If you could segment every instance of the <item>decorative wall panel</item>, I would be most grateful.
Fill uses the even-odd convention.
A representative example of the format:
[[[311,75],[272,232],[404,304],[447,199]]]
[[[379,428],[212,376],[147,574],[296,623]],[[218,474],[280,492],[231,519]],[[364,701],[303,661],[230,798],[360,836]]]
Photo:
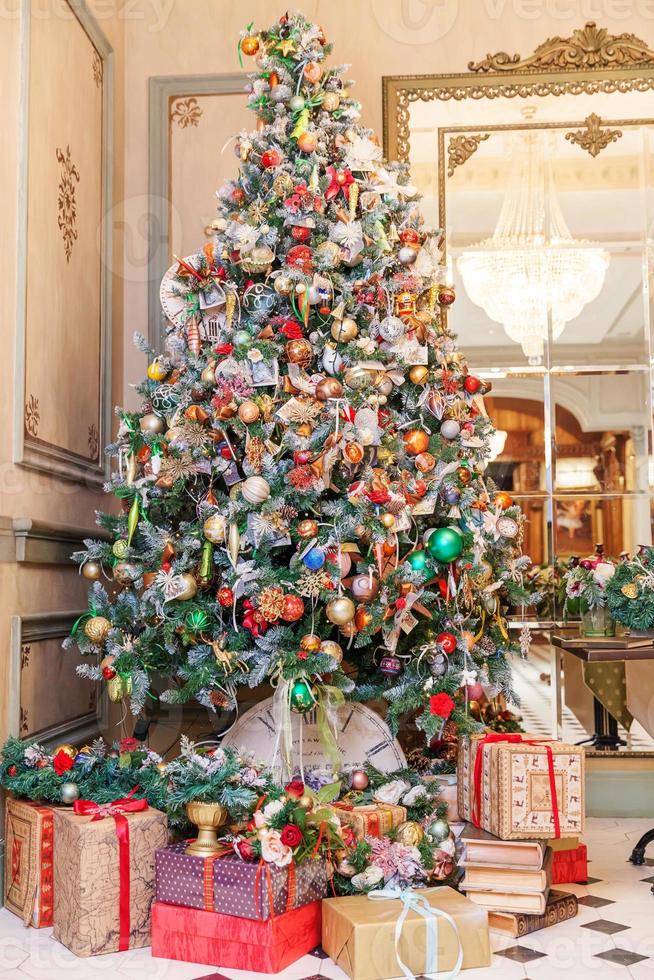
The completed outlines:
[[[104,723],[104,704],[99,703],[99,687],[76,675],[76,667],[83,660],[75,650],[62,650],[62,640],[69,634],[78,612],[52,612],[12,618],[11,661],[10,733],[28,739],[37,739],[42,742],[65,742],[82,743],[96,734]]]
[[[18,354],[15,417],[15,461],[76,480],[101,483],[104,473],[103,447],[107,421],[109,382],[108,333],[109,314],[107,281],[110,232],[103,219],[109,208],[109,127],[112,51],[82,3],[54,0],[50,17],[29,17],[29,3],[23,8],[23,110],[25,118],[21,179],[21,220],[19,250]]]

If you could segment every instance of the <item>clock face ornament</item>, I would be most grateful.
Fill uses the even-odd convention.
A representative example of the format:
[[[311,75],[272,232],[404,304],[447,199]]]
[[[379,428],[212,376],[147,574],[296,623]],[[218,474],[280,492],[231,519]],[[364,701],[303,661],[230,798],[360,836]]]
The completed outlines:
[[[188,308],[185,296],[180,295],[177,272],[180,268],[180,262],[176,261],[167,271],[163,277],[160,288],[160,301],[163,312],[169,321],[178,327],[182,327],[188,318]],[[213,279],[203,280],[204,284],[200,288],[200,280],[196,279],[189,272],[188,277],[189,281],[188,292],[198,292],[198,305],[203,321],[216,316],[221,308],[225,305],[226,297],[223,287]],[[197,255],[186,256],[182,261],[184,265],[191,269],[196,268]]]
[[[336,736],[344,770],[358,769],[368,762],[381,771],[390,772],[406,766],[406,759],[400,746],[381,717],[365,706],[357,703],[346,703],[336,711],[337,727]],[[273,758],[277,739],[277,731],[272,697],[260,702],[243,714],[220,743],[251,754],[254,758],[271,766],[281,766],[282,758]],[[314,709],[303,715],[292,713],[293,737],[293,759],[298,765],[301,758],[304,771],[331,770],[332,764],[322,747]],[[303,741],[300,753],[300,737]]]

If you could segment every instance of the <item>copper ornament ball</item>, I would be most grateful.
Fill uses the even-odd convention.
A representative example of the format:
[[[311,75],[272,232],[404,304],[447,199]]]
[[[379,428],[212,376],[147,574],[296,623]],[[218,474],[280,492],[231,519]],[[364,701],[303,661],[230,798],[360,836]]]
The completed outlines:
[[[97,580],[101,577],[102,571],[102,567],[101,563],[94,561],[86,561],[82,567],[82,573],[84,577],[90,580]]]
[[[258,53],[260,46],[260,41],[257,36],[247,35],[241,40],[240,45],[241,51],[247,56],[253,56]]]
[[[343,451],[344,458],[351,464],[355,465],[359,463],[363,460],[364,454],[363,446],[356,442],[346,442]]]
[[[335,378],[331,377],[323,380],[318,383],[315,390],[316,398],[321,401],[340,398],[343,394],[343,385]]]
[[[261,413],[258,405],[253,400],[246,400],[239,405],[238,414],[239,418],[246,424],[250,424],[258,420]]]
[[[297,530],[298,535],[302,538],[310,538],[315,536],[318,531],[318,525],[316,521],[311,519],[305,519],[298,523]]]
[[[379,587],[379,582],[377,578],[364,573],[355,576],[352,581],[351,586],[351,590],[354,597],[361,602],[371,601],[377,594]]]
[[[301,338],[291,340],[286,343],[285,348],[286,357],[289,362],[298,364],[303,367],[308,367],[313,359],[313,348],[310,342],[305,339]]]
[[[424,473],[430,472],[436,466],[436,459],[430,452],[422,452],[417,455],[415,460],[417,469],[421,472]]]
[[[300,641],[300,645],[301,649],[307,652],[316,652],[321,648],[322,642],[320,637],[315,634],[305,634]]]
[[[357,608],[354,619],[354,623],[358,631],[361,631],[367,628],[373,621],[373,616],[365,606],[362,605]]]
[[[413,429],[403,433],[403,440],[406,451],[411,455],[416,456],[426,451],[429,446],[429,435],[422,430]]]
[[[317,138],[315,134],[307,131],[303,133],[298,137],[297,144],[300,151],[307,154],[314,152],[317,146]]]
[[[369,778],[367,773],[364,770],[358,769],[352,771],[350,775],[350,785],[352,789],[359,791],[363,791],[367,789],[369,785]]]

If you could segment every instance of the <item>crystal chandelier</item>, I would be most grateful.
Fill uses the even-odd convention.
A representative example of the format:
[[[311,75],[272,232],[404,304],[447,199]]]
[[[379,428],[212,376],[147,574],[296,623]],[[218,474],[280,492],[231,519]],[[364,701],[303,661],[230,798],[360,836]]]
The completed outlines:
[[[502,324],[510,339],[520,344],[531,365],[541,363],[550,315],[553,339],[558,339],[567,323],[577,317],[587,303],[595,299],[602,290],[610,254],[590,242],[573,238],[562,214],[554,186],[551,163],[546,157],[544,136],[538,132],[514,137],[511,155],[510,180],[493,236],[473,245],[459,257],[457,264],[469,299],[484,310],[490,319]]]

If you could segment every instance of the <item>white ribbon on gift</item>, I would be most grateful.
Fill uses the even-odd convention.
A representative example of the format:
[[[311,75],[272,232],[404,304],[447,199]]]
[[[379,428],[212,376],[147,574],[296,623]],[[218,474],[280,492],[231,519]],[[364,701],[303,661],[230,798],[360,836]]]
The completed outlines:
[[[427,898],[410,888],[404,889],[396,887],[388,886],[382,889],[369,892],[367,897],[371,900],[398,900],[403,904],[395,926],[395,951],[399,967],[407,980],[416,980],[415,976],[399,956],[399,943],[405,921],[410,910],[417,912],[425,921],[427,931],[426,952],[426,969],[421,975],[425,976],[438,974],[438,931],[439,919],[443,919],[451,925],[455,933],[458,946],[457,960],[452,970],[441,976],[441,980],[451,980],[460,974],[463,958],[463,950],[457,925],[453,917],[442,910],[430,905]]]

